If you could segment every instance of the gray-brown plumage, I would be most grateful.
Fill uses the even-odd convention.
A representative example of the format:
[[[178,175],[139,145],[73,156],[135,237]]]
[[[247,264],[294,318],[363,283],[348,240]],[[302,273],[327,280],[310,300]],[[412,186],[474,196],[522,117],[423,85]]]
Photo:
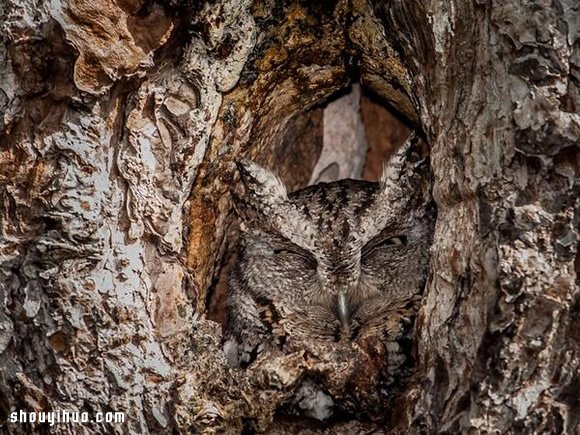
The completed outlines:
[[[332,349],[345,348],[374,336],[396,353],[401,351],[396,344],[410,329],[425,280],[433,228],[433,216],[424,162],[412,163],[408,157],[409,149],[407,144],[392,158],[379,183],[346,179],[329,183],[321,183],[289,194],[279,178],[251,161],[240,161],[238,165],[244,187],[244,193],[233,195],[240,222],[239,260],[231,277],[228,297],[229,317],[224,348],[231,364],[243,367],[253,363],[260,355],[270,352],[290,352],[322,344],[337,343]],[[404,363],[400,355],[386,355],[385,367]]]

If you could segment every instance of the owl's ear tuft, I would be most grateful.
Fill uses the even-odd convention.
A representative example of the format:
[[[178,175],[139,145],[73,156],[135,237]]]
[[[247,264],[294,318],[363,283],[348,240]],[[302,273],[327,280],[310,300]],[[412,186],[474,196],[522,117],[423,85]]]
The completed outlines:
[[[384,167],[380,181],[379,180],[382,192],[388,191],[400,183],[403,172],[404,164],[410,149],[416,137],[415,133],[413,131],[405,142],[395,153]]]
[[[240,174],[242,182],[245,188],[247,195],[263,203],[278,203],[287,200],[287,190],[280,178],[268,170],[250,160],[244,159],[240,159],[236,161],[236,165]]]

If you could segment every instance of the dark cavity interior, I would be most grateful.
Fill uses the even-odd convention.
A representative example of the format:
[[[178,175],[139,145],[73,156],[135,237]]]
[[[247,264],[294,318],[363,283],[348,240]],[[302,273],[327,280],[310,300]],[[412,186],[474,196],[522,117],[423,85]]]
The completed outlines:
[[[329,99],[310,109],[297,114],[286,124],[285,128],[274,137],[270,148],[274,154],[271,165],[264,165],[280,176],[287,186],[290,192],[320,181],[329,181],[342,178],[339,168],[344,165],[344,160],[353,161],[360,161],[358,173],[354,178],[376,181],[380,178],[384,164],[395,150],[404,143],[411,130],[410,123],[370,90],[363,88],[357,83],[337,93]],[[225,327],[227,316],[225,304],[228,278],[232,268],[236,261],[237,223],[233,214],[219,257],[219,261],[206,302],[207,316]],[[339,156],[338,160],[328,159],[329,155]]]

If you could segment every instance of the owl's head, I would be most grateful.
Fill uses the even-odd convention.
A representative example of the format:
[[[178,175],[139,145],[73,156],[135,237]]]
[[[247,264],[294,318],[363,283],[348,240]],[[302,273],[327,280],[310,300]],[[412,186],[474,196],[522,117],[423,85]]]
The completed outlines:
[[[377,333],[397,335],[400,328],[389,320],[393,313],[403,310],[414,304],[425,282],[433,225],[433,212],[430,202],[429,188],[424,175],[424,163],[410,163],[407,147],[394,156],[379,183],[347,179],[329,183],[322,183],[289,193],[280,178],[266,169],[248,160],[237,162],[244,188],[243,193],[235,195],[234,200],[241,227],[240,258],[236,272],[238,281],[254,298],[273,301],[278,317],[286,319],[284,325],[288,333],[330,340],[355,340],[359,337]]]

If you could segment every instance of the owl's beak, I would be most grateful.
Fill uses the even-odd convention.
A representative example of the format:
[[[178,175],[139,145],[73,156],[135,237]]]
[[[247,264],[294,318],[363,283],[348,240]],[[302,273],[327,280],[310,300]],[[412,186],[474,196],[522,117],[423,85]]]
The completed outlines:
[[[338,295],[338,310],[339,318],[343,327],[344,337],[350,337],[350,315],[351,311],[349,302],[346,291],[341,290]]]

